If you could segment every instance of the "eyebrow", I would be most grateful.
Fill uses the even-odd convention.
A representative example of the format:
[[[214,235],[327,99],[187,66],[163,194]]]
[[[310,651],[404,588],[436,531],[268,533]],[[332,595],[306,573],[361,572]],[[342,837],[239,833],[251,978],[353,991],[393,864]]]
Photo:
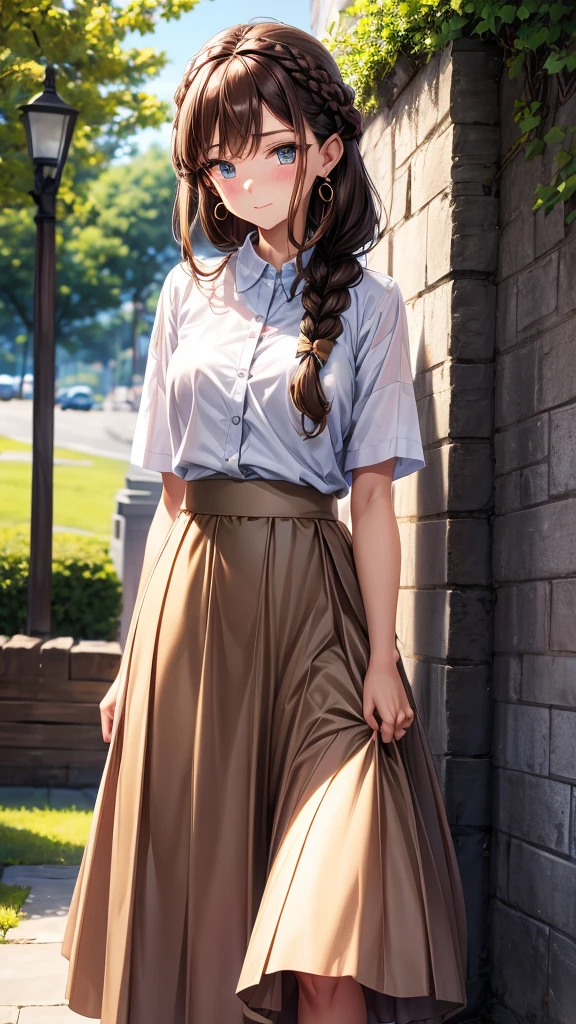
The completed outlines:
[[[287,127],[279,130],[275,130],[267,132],[259,133],[258,137],[262,137],[289,132],[294,133],[294,129]],[[219,149],[219,143],[213,145],[207,150],[208,154],[214,148]]]

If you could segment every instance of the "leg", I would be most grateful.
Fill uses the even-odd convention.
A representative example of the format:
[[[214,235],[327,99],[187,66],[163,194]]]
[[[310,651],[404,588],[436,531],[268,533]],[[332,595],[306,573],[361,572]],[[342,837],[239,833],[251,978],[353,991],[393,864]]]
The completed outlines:
[[[361,985],[350,976],[338,977],[319,976],[302,972],[295,972],[299,983],[298,1024],[367,1024],[367,1016],[365,1000]]]

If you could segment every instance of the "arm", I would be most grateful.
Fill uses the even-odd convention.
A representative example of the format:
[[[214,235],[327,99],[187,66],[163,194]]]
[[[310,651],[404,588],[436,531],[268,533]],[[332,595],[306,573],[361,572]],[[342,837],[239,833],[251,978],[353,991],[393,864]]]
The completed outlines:
[[[350,506],[354,558],[366,613],[370,644],[370,657],[363,690],[364,716],[368,724],[375,730],[374,737],[379,729],[384,742],[401,738],[413,720],[414,715],[397,668],[399,654],[395,641],[395,624],[400,578],[401,550],[397,523],[392,504],[391,486],[395,463],[394,457],[377,464],[353,470]],[[375,707],[382,721],[380,727],[374,715]]]
[[[135,603],[138,604],[141,594],[153,565],[167,533],[178,514],[185,493],[185,482],[182,478],[171,472],[162,472],[163,489],[158,505],[150,526],[147,538],[138,592]]]

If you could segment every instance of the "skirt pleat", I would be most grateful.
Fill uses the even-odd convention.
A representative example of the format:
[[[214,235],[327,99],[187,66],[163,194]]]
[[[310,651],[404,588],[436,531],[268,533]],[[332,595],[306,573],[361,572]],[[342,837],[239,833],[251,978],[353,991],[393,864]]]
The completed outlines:
[[[250,1020],[297,1024],[297,971],[332,976],[351,975],[362,984],[371,1024],[438,1024],[465,1006],[466,927],[461,882],[433,759],[401,660],[397,666],[416,718],[400,741],[375,741],[362,713],[362,689],[369,658],[368,632],[348,527],[336,518],[210,513],[182,507],[165,540],[133,616],[123,655],[112,737],[66,927],[61,953],[70,960],[66,994],[71,1010],[111,1024],[240,1024]]]

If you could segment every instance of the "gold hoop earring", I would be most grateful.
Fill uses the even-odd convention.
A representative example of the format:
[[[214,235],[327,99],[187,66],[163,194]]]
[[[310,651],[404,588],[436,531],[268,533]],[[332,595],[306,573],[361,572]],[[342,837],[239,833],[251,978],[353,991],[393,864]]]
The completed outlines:
[[[319,185],[318,189],[318,193],[323,202],[328,203],[332,202],[334,195],[334,190],[327,175],[325,180]],[[324,195],[322,190],[327,187],[331,194],[327,197]]]
[[[219,201],[216,205],[214,209],[214,215],[217,220],[221,221],[225,220],[228,214],[228,210],[223,202]],[[220,206],[222,206],[225,212],[223,216],[218,215],[217,211]]]

